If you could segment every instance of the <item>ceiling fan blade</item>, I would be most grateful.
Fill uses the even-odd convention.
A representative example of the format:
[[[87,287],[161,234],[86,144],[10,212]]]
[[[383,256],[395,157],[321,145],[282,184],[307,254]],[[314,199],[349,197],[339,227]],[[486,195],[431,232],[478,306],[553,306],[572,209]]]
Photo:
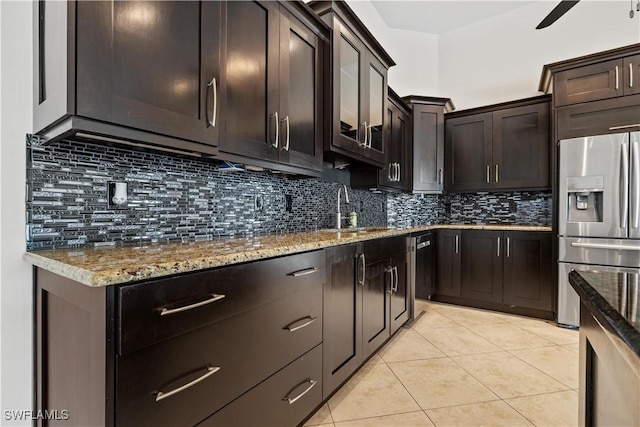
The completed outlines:
[[[547,27],[553,23],[579,2],[579,0],[562,0],[538,25],[535,29],[541,29]]]

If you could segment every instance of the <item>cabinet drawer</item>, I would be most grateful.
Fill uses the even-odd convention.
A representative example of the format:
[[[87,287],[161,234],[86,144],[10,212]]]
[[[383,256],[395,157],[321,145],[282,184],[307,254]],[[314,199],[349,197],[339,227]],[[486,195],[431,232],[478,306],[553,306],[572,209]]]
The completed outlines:
[[[296,426],[322,402],[322,344],[315,348],[219,411],[199,425],[203,427],[214,426],[276,426],[280,427],[289,426]]]
[[[373,262],[385,258],[390,258],[390,256],[400,253],[407,253],[410,249],[410,240],[405,236],[398,236],[394,237],[382,238],[364,242],[364,252],[366,256],[366,263]]]
[[[254,309],[118,358],[117,362],[116,407],[116,425],[121,426],[164,426],[193,425],[202,420],[317,345],[322,342],[322,285],[313,285],[300,288],[290,295]],[[170,392],[191,383],[184,390],[171,395]],[[165,396],[157,401],[159,391]]]
[[[268,303],[310,286],[321,285],[325,280],[325,251],[315,251],[190,274],[133,285],[120,287],[118,295],[120,335],[118,345],[118,353],[122,355],[252,309]]]

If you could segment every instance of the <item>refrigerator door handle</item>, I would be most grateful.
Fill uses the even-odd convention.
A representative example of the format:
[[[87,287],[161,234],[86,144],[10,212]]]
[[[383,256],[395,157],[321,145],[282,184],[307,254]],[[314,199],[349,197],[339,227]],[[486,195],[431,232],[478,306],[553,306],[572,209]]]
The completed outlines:
[[[636,228],[640,228],[640,147],[638,142],[634,141],[631,145],[631,183],[630,200],[632,205],[632,209],[630,213],[631,223],[631,227]]]
[[[632,246],[611,244],[601,243],[592,243],[574,242],[570,242],[571,247],[583,248],[604,249],[623,250],[636,251],[640,251],[640,246]]]
[[[628,151],[626,143],[621,143],[620,182],[620,222],[621,228],[627,228],[627,221],[629,205],[629,179],[628,175],[629,167]]]

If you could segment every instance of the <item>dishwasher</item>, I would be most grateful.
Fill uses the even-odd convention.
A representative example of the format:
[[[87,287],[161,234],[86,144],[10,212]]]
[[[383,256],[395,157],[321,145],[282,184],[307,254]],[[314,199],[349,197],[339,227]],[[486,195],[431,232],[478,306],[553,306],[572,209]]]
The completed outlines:
[[[429,300],[434,293],[435,289],[434,276],[434,261],[433,236],[430,231],[414,235],[415,255],[415,260],[414,264],[415,268],[415,298]]]

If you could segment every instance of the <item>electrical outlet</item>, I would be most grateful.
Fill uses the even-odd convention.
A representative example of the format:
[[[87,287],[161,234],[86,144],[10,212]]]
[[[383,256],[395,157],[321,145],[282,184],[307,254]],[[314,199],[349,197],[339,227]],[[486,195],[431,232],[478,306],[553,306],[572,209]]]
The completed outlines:
[[[292,195],[286,194],[285,197],[285,210],[288,212],[292,212],[293,208],[293,200]]]
[[[264,210],[264,199],[263,195],[259,194],[255,195],[255,202],[254,206],[256,211],[260,211]]]
[[[128,204],[128,184],[125,182],[117,182],[109,181],[107,184],[107,191],[108,209],[126,209]]]

